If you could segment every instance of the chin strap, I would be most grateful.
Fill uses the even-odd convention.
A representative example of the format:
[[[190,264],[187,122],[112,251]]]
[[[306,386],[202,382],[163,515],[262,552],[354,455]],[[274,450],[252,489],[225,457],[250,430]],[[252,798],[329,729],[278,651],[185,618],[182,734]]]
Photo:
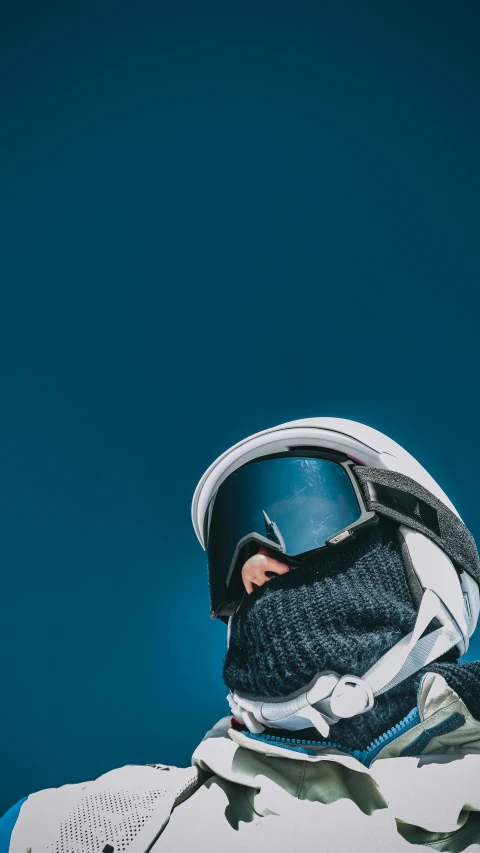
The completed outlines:
[[[304,688],[287,697],[265,701],[243,692],[231,692],[227,698],[234,715],[246,725],[251,732],[262,733],[266,727],[296,731],[314,726],[324,738],[328,736],[330,727],[341,719],[350,718],[368,711],[374,706],[374,697],[384,693],[430,663],[439,658],[462,640],[462,634],[457,624],[437,594],[428,588],[423,595],[414,629],[381,657],[362,677],[343,675],[330,671],[320,673]],[[434,618],[440,618],[443,624],[437,629],[422,636]]]

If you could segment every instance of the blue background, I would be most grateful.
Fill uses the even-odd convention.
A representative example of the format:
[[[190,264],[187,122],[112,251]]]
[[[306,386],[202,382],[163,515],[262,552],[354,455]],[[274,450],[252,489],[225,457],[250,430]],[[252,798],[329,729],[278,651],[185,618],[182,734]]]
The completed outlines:
[[[480,194],[479,141],[479,10],[476,2],[248,2],[29,2],[4,2],[0,29],[1,107],[0,513],[2,693],[0,812],[34,789],[89,779],[123,763],[186,763],[205,730],[227,711],[221,673],[226,628],[209,620],[206,562],[189,523],[191,494],[206,466],[226,447],[253,431],[300,416],[331,415],[365,421],[405,445],[438,480],[478,538],[478,211]]]

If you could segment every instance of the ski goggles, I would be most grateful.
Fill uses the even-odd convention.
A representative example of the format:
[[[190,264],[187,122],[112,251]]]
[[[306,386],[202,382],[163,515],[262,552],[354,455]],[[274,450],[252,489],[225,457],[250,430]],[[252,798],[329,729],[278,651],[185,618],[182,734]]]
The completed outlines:
[[[376,512],[368,511],[352,470],[354,463],[337,455],[314,452],[297,452],[257,459],[241,467],[228,476],[211,500],[206,516],[205,540],[209,567],[209,577],[212,617],[225,618],[232,609],[232,604],[242,598],[244,591],[240,571],[247,559],[261,550],[296,568],[318,549],[348,541],[356,529],[377,522]]]

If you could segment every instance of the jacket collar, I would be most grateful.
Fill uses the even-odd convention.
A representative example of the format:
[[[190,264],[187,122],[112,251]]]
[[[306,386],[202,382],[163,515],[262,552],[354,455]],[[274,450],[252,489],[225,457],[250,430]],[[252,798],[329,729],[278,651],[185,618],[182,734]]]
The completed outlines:
[[[218,738],[227,738],[236,745],[264,755],[316,762],[327,759],[354,766],[370,767],[373,762],[381,758],[465,754],[475,752],[480,753],[480,722],[474,719],[460,698],[439,673],[428,672],[421,680],[417,696],[417,706],[401,721],[370,744],[366,750],[349,750],[336,743],[303,741],[298,738],[282,738],[272,734],[258,735],[233,727],[231,717],[224,718],[208,733],[194,754],[194,761],[205,741]]]

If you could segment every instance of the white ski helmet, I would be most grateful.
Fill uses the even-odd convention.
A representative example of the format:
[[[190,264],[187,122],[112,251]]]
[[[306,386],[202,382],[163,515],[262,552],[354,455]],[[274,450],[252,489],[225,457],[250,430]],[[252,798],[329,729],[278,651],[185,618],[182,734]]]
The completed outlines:
[[[362,713],[372,707],[374,696],[387,690],[455,646],[460,655],[464,654],[477,623],[480,608],[478,555],[472,538],[452,503],[440,487],[416,459],[398,444],[377,430],[357,422],[340,418],[318,417],[293,421],[261,431],[237,443],[214,461],[197,484],[192,503],[192,518],[195,531],[203,548],[208,550],[208,525],[217,492],[231,474],[254,460],[293,454],[301,456],[305,450],[339,454],[351,461],[351,469],[369,513],[388,516],[398,522],[398,534],[406,573],[411,589],[417,588],[416,604],[418,613],[415,629],[391,650],[364,676],[369,698],[363,702],[354,701],[347,713],[342,713],[341,690],[336,689],[335,712],[331,711],[332,690],[329,695],[328,712],[321,715],[331,724],[342,717]],[[252,710],[250,700],[249,712],[243,704],[244,717],[251,722],[255,716],[265,724],[274,725],[271,720]],[[334,546],[356,531],[346,528],[327,542],[327,546]],[[442,627],[425,636],[426,628],[436,618]],[[309,700],[310,718],[320,730],[319,720]],[[237,695],[232,706],[240,716],[243,708]],[[350,687],[357,686],[363,680],[351,676]],[[345,687],[345,677],[336,676],[335,683]],[[221,613],[212,608],[212,616],[226,617]],[[299,728],[298,718],[292,728]]]

